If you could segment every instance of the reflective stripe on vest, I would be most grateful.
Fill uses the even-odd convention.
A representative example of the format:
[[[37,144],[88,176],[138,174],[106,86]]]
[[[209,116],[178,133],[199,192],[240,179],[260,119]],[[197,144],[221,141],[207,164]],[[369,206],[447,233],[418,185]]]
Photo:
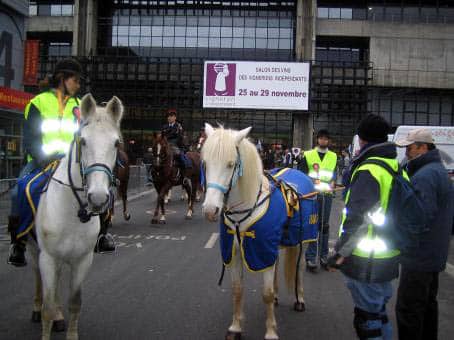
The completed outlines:
[[[70,98],[66,104],[62,116],[60,116],[57,96],[51,91],[47,91],[33,98],[26,107],[24,115],[27,120],[31,102],[36,108],[37,108],[41,116],[42,149],[45,155],[49,155],[56,153],[66,154],[68,152],[70,144],[74,136],[74,132],[78,130],[78,125],[74,110],[79,105],[75,98]],[[31,161],[31,155],[27,156]]]
[[[364,216],[364,220],[370,222],[367,227],[367,232],[359,241],[352,254],[364,258],[369,258],[372,254],[372,258],[379,259],[391,258],[400,254],[400,251],[396,249],[390,249],[388,240],[384,239],[379,234],[379,228],[385,224],[387,210],[392,184],[393,177],[388,171],[378,165],[372,164],[365,164],[358,167],[352,174],[351,178],[352,180],[358,171],[368,171],[372,175],[379,185],[380,191],[380,204],[379,208],[369,212]],[[392,169],[397,170],[398,164],[398,160],[378,157],[371,157],[367,159],[376,159],[386,162]],[[346,219],[348,211],[345,207],[342,213],[342,223],[339,230],[339,237],[343,232],[343,225]],[[350,190],[348,190],[346,197],[345,203],[347,206],[350,196]],[[408,181],[408,177],[404,171],[404,176]]]
[[[304,154],[308,167],[308,176],[314,179],[318,179],[323,182],[330,182],[333,178],[333,177],[337,162],[337,157],[335,153],[329,150],[325,155],[322,162],[316,148],[304,153]],[[318,169],[314,169],[314,164],[318,164]]]

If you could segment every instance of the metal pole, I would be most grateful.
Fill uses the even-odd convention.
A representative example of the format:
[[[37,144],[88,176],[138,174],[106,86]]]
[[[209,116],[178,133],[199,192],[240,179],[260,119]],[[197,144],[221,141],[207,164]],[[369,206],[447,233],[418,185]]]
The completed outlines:
[[[321,206],[322,211],[321,216],[321,220],[320,222],[321,224],[317,242],[316,265],[318,269],[319,268],[320,262],[320,256],[321,250],[319,249],[323,247],[323,237],[325,213],[325,193],[321,193],[322,199],[322,208]]]

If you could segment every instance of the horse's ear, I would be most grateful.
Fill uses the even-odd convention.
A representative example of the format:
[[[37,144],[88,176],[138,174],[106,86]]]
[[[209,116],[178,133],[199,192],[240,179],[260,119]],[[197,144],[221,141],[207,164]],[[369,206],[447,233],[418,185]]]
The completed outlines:
[[[209,136],[213,134],[214,133],[214,129],[209,123],[205,123],[205,132],[207,136]]]
[[[239,145],[242,140],[247,136],[252,128],[253,127],[249,127],[242,130],[238,131],[237,130],[235,137],[235,141],[236,145]]]
[[[96,110],[96,102],[90,92],[82,98],[80,106],[81,114],[82,118],[85,122],[89,117],[95,114]]]
[[[118,97],[114,96],[113,96],[106,106],[106,112],[110,114],[118,126],[119,126],[123,115],[124,108],[121,101]]]

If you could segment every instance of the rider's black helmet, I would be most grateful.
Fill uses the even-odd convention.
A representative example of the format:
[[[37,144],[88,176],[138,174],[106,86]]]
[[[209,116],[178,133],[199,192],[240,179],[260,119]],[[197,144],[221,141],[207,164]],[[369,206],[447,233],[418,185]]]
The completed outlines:
[[[61,60],[56,64],[54,72],[54,75],[61,73],[78,76],[83,79],[82,74],[82,68],[79,62],[76,60],[72,58],[67,58],[62,60]]]

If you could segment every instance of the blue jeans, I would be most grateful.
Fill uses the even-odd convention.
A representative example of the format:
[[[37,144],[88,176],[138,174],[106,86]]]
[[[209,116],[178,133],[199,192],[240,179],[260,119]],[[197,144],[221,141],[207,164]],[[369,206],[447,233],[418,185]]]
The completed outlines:
[[[386,305],[392,296],[392,288],[391,281],[380,283],[367,283],[358,281],[346,276],[345,277],[346,287],[350,290],[355,307],[355,316],[354,325],[357,332],[367,332],[369,331],[381,333],[381,335],[379,335],[368,337],[363,337],[363,339],[383,340],[392,340],[392,327],[390,321],[385,321],[387,318]],[[365,317],[365,314],[372,314],[377,316],[375,317]]]
[[[18,192],[18,188],[16,184],[11,191],[10,194],[11,204],[10,215],[13,216],[19,216]],[[38,166],[34,160],[32,160],[26,164],[22,169],[19,174],[18,179],[30,174],[34,169],[38,168]]]
[[[319,250],[320,258],[326,258],[328,254],[329,248],[328,244],[329,238],[329,219],[331,210],[332,202],[332,195],[318,195],[317,201],[318,205],[318,217],[319,225],[318,242],[310,242],[305,254],[306,261],[315,261],[317,254],[317,247]]]

